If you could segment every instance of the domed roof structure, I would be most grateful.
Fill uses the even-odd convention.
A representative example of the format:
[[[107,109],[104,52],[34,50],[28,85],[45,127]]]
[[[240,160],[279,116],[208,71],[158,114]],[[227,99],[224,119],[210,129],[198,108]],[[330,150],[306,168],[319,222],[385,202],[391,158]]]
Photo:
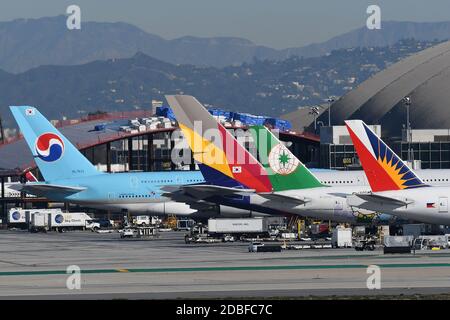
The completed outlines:
[[[410,115],[412,128],[417,129],[450,128],[450,69],[450,41],[447,41],[406,58],[392,65],[363,82],[356,88],[339,99],[332,105],[331,114],[332,124],[344,124],[345,119],[361,119],[370,124],[381,124],[383,129],[383,135],[399,134],[402,127],[406,122],[406,109],[403,105],[402,100],[405,96],[410,96],[411,100]]]

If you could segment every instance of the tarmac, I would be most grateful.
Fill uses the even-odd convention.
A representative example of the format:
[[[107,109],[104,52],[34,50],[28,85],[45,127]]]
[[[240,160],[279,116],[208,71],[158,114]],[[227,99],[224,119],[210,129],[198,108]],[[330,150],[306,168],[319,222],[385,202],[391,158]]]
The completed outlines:
[[[308,298],[315,297],[350,296],[433,294],[450,294],[450,250],[432,251],[421,251],[414,254],[383,254],[382,250],[358,252],[353,249],[319,249],[287,250],[277,253],[248,253],[248,242],[201,244],[184,244],[184,232],[160,232],[160,237],[152,240],[133,239],[121,240],[118,233],[100,234],[92,232],[40,233],[0,230],[0,299],[186,299],[209,298]],[[367,268],[374,265],[380,268],[380,289],[368,289],[367,283],[372,274]],[[80,267],[79,283],[77,276],[66,272],[69,266]]]

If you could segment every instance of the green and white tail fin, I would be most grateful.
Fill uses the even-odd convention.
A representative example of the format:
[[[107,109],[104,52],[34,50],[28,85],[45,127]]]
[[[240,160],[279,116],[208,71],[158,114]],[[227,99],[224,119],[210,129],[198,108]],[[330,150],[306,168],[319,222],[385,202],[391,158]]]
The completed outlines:
[[[250,130],[258,152],[259,157],[259,161],[267,171],[268,175],[273,187],[273,191],[280,191],[298,189],[316,188],[325,186],[307,169],[301,161],[297,159],[287,147],[271,132],[264,126],[251,126]]]

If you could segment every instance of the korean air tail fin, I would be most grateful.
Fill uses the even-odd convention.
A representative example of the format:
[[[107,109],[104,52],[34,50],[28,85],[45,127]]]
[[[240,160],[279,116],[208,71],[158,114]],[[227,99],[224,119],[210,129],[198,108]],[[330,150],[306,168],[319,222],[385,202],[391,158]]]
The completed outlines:
[[[221,125],[194,97],[185,95],[173,95],[166,98],[175,115],[179,125],[194,155],[194,159],[198,162],[203,175],[206,181],[210,184],[226,187],[236,188],[251,189],[257,192],[271,192],[273,188],[266,171],[256,158],[243,147],[226,128]]]
[[[36,108],[28,106],[11,106],[10,109],[30,149],[34,159],[45,180],[52,181],[62,179],[66,179],[102,174],[79,152],[80,151],[56,129]]]
[[[405,189],[423,187],[427,186],[383,141],[361,120],[347,120],[345,122],[355,148],[372,190],[374,192]]]
[[[258,125],[249,128],[259,154],[259,160],[269,175],[274,191],[279,191],[297,189],[315,188],[324,186],[304,165],[301,161],[299,161],[283,143],[269,130],[264,126]]]

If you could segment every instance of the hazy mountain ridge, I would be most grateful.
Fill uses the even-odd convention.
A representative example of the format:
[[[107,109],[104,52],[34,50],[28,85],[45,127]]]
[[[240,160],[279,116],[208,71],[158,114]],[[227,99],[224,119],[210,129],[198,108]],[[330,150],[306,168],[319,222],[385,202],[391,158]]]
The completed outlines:
[[[100,60],[131,57],[138,52],[142,52],[160,60],[176,64],[188,64],[220,67],[247,62],[251,62],[254,58],[282,60],[294,55],[308,57],[324,55],[334,50],[343,48],[392,45],[401,39],[412,38],[419,40],[442,40],[450,38],[450,22],[417,23],[413,22],[382,22],[382,30],[369,30],[363,27],[333,38],[325,42],[302,47],[279,50],[255,44],[249,40],[233,37],[222,37],[204,38],[189,36],[168,40],[156,35],[148,33],[130,24],[119,22],[114,23],[100,22],[83,22],[81,30],[66,30],[66,16],[59,16],[36,19],[20,19],[0,23],[0,69],[15,73],[19,73],[41,65],[75,65]]]

